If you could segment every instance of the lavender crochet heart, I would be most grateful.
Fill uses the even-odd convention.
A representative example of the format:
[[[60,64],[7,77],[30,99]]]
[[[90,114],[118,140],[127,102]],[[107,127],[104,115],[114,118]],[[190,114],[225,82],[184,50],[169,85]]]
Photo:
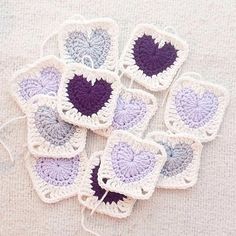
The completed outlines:
[[[213,92],[207,91],[204,92],[201,96],[195,93],[192,89],[188,88],[184,88],[177,93],[175,97],[175,102],[176,110],[178,114],[186,125],[187,125],[191,128],[198,128],[203,126],[211,120],[215,114],[218,108],[218,99]]]
[[[91,186],[92,184],[92,190],[94,191],[94,195],[98,197],[98,201],[99,200],[102,198],[106,191],[100,187],[99,183],[98,185],[98,179],[97,181],[98,176],[98,172],[100,165],[99,165],[95,167],[94,168],[92,171],[92,175],[91,179],[92,181]],[[123,201],[126,197],[125,195],[113,192],[108,192],[108,193],[104,199],[103,202],[105,203],[109,202],[108,203],[112,204],[113,202],[118,203],[119,201]]]
[[[90,37],[84,33],[76,31],[70,32],[65,42],[65,49],[69,57],[75,61],[75,62],[80,63],[83,57],[86,56],[90,56],[93,62],[94,66],[94,68],[98,68],[102,66],[104,63],[106,59],[111,46],[111,41],[110,37],[107,32],[107,31],[100,29],[94,29],[96,30],[92,30]],[[85,63],[86,65],[91,67],[92,66],[90,60],[87,58],[85,58]]]
[[[138,124],[144,117],[147,111],[147,108],[145,103],[144,103],[140,100],[132,99],[129,101],[124,100],[123,98],[119,97],[113,120],[113,122],[112,126],[117,129],[121,129],[126,130]]]
[[[169,177],[174,176],[178,174],[183,172],[192,161],[193,157],[193,151],[190,145],[185,143],[179,143],[174,146],[171,145],[167,143],[161,143],[164,147],[166,151],[167,155],[167,160],[161,172],[161,174]]]
[[[39,158],[36,163],[35,168],[35,169],[37,173],[43,180],[52,185],[57,186],[67,186],[73,184],[78,174],[79,170],[79,156],[75,156],[77,157],[69,158],[60,158],[56,159],[50,158]]]
[[[59,71],[54,67],[45,67],[40,71],[38,76],[32,77],[32,76],[27,78],[23,80],[19,83],[19,93],[22,98],[26,101],[30,99],[32,97],[38,94],[48,94],[52,93],[56,94],[58,90],[59,85],[61,78],[61,72]]]
[[[35,126],[42,137],[47,141],[54,145],[58,146],[63,145],[70,140],[70,138],[74,135],[75,131],[75,126],[71,125],[72,124],[67,123],[60,118],[59,115],[56,110],[46,106],[40,106],[36,112],[35,113]]]
[[[106,102],[108,102],[111,96],[112,91],[111,84],[102,79],[98,80],[97,79],[93,86],[90,81],[89,81],[82,75],[74,75],[74,77],[68,84],[68,96],[70,101],[79,112],[86,116],[90,116],[97,113],[102,107],[104,107]]]
[[[155,166],[156,161],[155,156],[154,154],[148,151],[143,151],[136,153],[133,150],[131,146],[127,143],[123,142],[119,142],[118,144],[113,147],[111,156],[112,166],[114,171],[118,178],[122,181],[126,183],[128,183],[138,181],[142,179],[147,175],[152,172]]]
[[[176,60],[177,56],[177,51],[174,46],[170,43],[165,42],[164,46],[160,47],[159,43],[155,43],[155,39],[150,35],[148,35],[144,34],[143,36],[138,38],[135,42],[133,49],[133,54],[136,64],[147,76],[151,76],[156,75],[162,72],[173,65]]]

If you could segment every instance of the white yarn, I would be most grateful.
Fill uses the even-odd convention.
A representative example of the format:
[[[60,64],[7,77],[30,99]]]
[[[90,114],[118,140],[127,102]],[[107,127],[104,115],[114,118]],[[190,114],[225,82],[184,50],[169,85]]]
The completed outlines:
[[[26,118],[25,114],[24,116],[21,116],[13,118],[6,122],[0,126],[0,131],[6,127],[7,125],[13,122],[19,120],[24,119]],[[13,156],[10,150],[6,144],[0,139],[0,142],[7,152],[11,161],[14,162],[15,160],[13,157]]]
[[[153,91],[159,91],[167,89],[170,85],[173,79],[177,72],[185,61],[188,55],[189,50],[188,46],[185,41],[184,41],[175,34],[171,34],[165,31],[160,30],[153,25],[147,24],[138,24],[132,34],[121,55],[121,68],[125,69],[125,73],[128,78],[132,79],[136,82],[143,86],[147,89]],[[160,45],[166,42],[170,42],[178,51],[176,60],[172,66],[168,68],[164,71],[156,75],[150,76],[145,75],[139,68],[136,63],[133,57],[133,49],[135,42],[136,38],[143,36],[144,32],[147,35],[151,35]]]

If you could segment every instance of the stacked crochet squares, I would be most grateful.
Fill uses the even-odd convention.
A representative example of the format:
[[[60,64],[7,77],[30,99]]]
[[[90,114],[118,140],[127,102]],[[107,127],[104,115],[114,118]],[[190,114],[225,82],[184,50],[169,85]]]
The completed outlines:
[[[111,19],[102,19],[86,20],[81,18],[66,21],[58,32],[58,45],[60,57],[48,56],[41,58],[33,64],[15,74],[12,84],[12,94],[27,117],[28,139],[28,151],[25,160],[33,185],[39,196],[44,202],[53,203],[77,195],[80,203],[87,208],[114,217],[123,218],[129,216],[137,199],[145,200],[150,198],[154,192],[155,188],[186,189],[194,185],[197,181],[203,143],[213,140],[217,136],[229,99],[228,91],[221,86],[209,83],[195,78],[193,73],[186,73],[176,78],[178,72],[187,58],[188,52],[188,44],[174,34],[160,30],[152,25],[142,24],[137,26],[131,36],[119,60],[118,57],[118,25]],[[154,131],[143,136],[152,117],[158,113],[157,92],[170,88],[165,109],[164,121],[168,131]],[[87,129],[107,138],[106,148],[87,157],[85,150]],[[122,83],[120,79],[123,75],[144,87],[153,93],[139,89],[126,88]]]

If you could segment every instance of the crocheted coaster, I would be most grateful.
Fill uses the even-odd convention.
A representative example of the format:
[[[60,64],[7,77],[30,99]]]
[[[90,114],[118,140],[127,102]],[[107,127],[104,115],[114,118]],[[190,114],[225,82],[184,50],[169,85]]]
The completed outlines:
[[[111,125],[117,100],[121,89],[121,84],[118,76],[114,73],[109,71],[97,69],[92,69],[78,63],[77,65],[69,66],[66,71],[62,79],[58,94],[58,110],[62,118],[68,122],[80,126],[92,129],[97,129],[106,128]]]
[[[155,26],[147,24],[141,24],[136,26],[136,27],[122,54],[121,59],[122,65],[125,70],[125,74],[131,79],[135,81],[148,89],[153,91],[157,91],[164,90],[168,88],[177,72],[180,68],[183,63],[186,59],[188,54],[188,47],[186,43],[175,35],[158,29]]]
[[[79,199],[80,203],[90,209],[94,209],[96,207],[100,200],[105,194],[106,190],[102,189],[98,183],[97,176],[98,178],[98,172],[100,165],[100,158],[103,152],[96,152],[89,158],[89,163],[87,167],[80,186],[79,193]],[[128,197],[122,194],[117,193],[113,192],[108,192],[108,193],[102,202],[97,208],[96,211],[97,212],[108,215],[113,217],[122,218],[129,216],[136,201],[136,200]]]
[[[193,186],[196,182],[198,177],[198,173],[200,165],[200,161],[202,148],[202,144],[197,140],[189,135],[183,134],[178,134],[174,135],[163,132],[152,132],[147,135],[147,139],[149,139],[164,146],[167,154],[167,160],[162,170],[159,178],[157,183],[157,187],[161,188],[165,188],[184,189]]]
[[[64,64],[54,56],[47,56],[37,61],[33,64],[29,65],[24,69],[17,71],[13,79],[11,89],[12,95],[15,99],[23,111],[25,112],[26,110],[27,103],[29,99],[36,95],[42,94],[51,95],[56,95],[58,90],[59,85],[64,69]]]
[[[86,129],[74,126],[71,124],[67,123],[60,118],[56,108],[57,99],[56,98],[44,95],[38,95],[30,100],[29,104],[27,108],[28,130],[28,146],[29,150],[33,155],[43,157],[47,156],[55,158],[59,158],[63,156],[63,158],[69,158],[75,155],[83,150],[85,146],[86,140]]]
[[[115,68],[118,57],[118,35],[119,31],[117,23],[111,19],[107,18],[102,18],[82,22],[76,21],[71,21],[64,24],[58,35],[60,55],[67,63],[76,62],[78,63],[83,62],[83,56],[86,65],[92,67],[91,62],[88,58],[92,59],[95,69],[99,68],[112,70]]]
[[[113,132],[108,139],[106,147],[101,160],[101,165],[98,174],[99,185],[105,189],[110,191],[117,192],[136,199],[149,199],[153,193],[161,170],[166,160],[166,153],[163,146],[138,138],[126,131],[117,130]]]
[[[28,153],[25,159],[25,163],[28,171],[30,175],[34,188],[39,196],[41,200],[47,203],[52,203],[57,202],[70,197],[74,196],[78,194],[78,187],[81,181],[86,165],[87,161],[87,157],[85,152],[77,154],[73,157],[69,158],[64,158],[62,157],[57,159],[46,157],[36,157],[32,156]]]
[[[171,90],[167,102],[164,121],[167,127],[172,131],[178,133],[188,133],[195,136],[200,139],[201,142],[207,142],[213,140],[216,136],[224,115],[224,113],[229,101],[229,95],[227,90],[220,86],[209,83],[204,81],[200,81],[192,78],[186,75],[178,79]]]
[[[157,108],[157,102],[155,97],[151,94],[138,89],[127,89],[123,88],[117,101],[116,109],[115,110],[112,125],[108,129],[96,130],[95,129],[95,133],[107,137],[109,137],[112,131],[117,130],[126,130],[136,135],[141,136],[146,129],[150,120],[156,112]]]

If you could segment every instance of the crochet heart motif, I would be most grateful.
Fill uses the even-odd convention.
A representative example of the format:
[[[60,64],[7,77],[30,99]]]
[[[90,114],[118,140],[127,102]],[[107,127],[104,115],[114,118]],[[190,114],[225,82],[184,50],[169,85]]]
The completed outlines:
[[[192,162],[193,156],[193,151],[190,145],[185,143],[181,143],[177,144],[173,147],[172,146],[167,144],[168,143],[160,143],[165,146],[164,147],[166,151],[167,155],[167,160],[161,172],[161,174],[169,177],[176,175],[184,171],[188,165]]]
[[[74,183],[74,181],[78,174],[79,164],[79,156],[72,158],[61,158],[57,159],[49,158],[39,158],[36,163],[35,168],[39,176],[46,182],[55,186],[67,186]]]
[[[112,166],[115,173],[120,180],[126,183],[128,183],[138,181],[142,179],[147,175],[154,169],[156,161],[153,153],[146,151],[142,151],[138,153],[135,153],[132,148],[129,144],[124,142],[119,143],[113,147],[111,160],[112,162]]]
[[[215,94],[209,91],[204,92],[201,96],[195,93],[192,89],[188,88],[184,88],[177,93],[175,97],[175,104],[177,112],[186,125],[187,125],[191,128],[198,128],[203,126],[212,119],[218,108],[218,99],[215,95]]]
[[[27,101],[28,100],[32,97],[38,94],[44,94],[57,93],[59,85],[61,78],[61,74],[56,68],[52,67],[46,67],[41,70],[38,77],[33,77],[22,80],[19,84],[19,92],[22,98]]]
[[[142,120],[145,115],[147,111],[146,105],[141,100],[137,100],[133,99],[129,101],[126,101],[120,97],[117,102],[117,106],[115,112],[112,126],[117,129],[121,129],[125,130],[130,128],[134,126]]]
[[[100,165],[97,166],[96,165],[92,171],[92,177],[91,175],[92,184],[91,182],[92,188],[92,189],[95,193],[93,194],[98,197],[98,201],[99,200],[102,198],[106,191],[100,187],[99,183],[98,185],[98,179],[97,181],[98,176],[98,172]],[[119,201],[123,201],[126,197],[125,195],[113,192],[108,192],[106,196],[103,200],[104,203],[110,202],[108,203],[112,204],[113,202],[117,203]]]
[[[159,48],[159,43],[155,43],[155,39],[152,36],[144,34],[143,36],[138,38],[135,42],[133,49],[133,54],[136,64],[147,76],[151,76],[156,75],[162,72],[172,65],[173,65],[176,60],[177,56],[177,51],[174,46],[170,43],[165,42],[164,46],[160,47]]]
[[[82,58],[85,56],[90,56],[93,62],[94,66],[94,68],[98,68],[102,65],[103,65],[106,59],[106,58],[111,46],[111,41],[110,37],[107,32],[107,31],[100,29],[95,29],[97,30],[92,30],[91,36],[90,37],[84,33],[75,31],[70,33],[65,43],[65,49],[70,57],[76,62],[81,62]],[[91,67],[91,63],[89,59],[85,57],[85,63],[86,65]]]
[[[73,135],[75,131],[75,127],[72,125],[63,121],[59,116],[59,114],[53,109],[49,107],[45,106],[40,106],[36,112],[35,113],[35,125],[38,131],[43,138],[52,144],[59,146],[60,145],[64,145]]]
[[[87,81],[87,78],[83,77],[83,75],[75,75],[73,79],[68,83],[68,96],[70,101],[77,110],[81,113],[86,116],[90,116],[97,113],[102,107],[104,107],[106,102],[110,99],[112,91],[111,84],[102,79],[98,80],[97,79],[93,86],[90,81]]]

